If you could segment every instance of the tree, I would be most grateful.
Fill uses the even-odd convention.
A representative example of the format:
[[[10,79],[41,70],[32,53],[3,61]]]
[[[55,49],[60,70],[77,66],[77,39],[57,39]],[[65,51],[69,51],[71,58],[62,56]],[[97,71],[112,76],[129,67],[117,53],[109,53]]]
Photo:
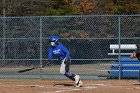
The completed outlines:
[[[80,0],[79,4],[75,5],[77,13],[77,14],[84,15],[92,13],[94,10],[94,3],[93,3],[88,0]]]
[[[51,0],[51,1],[47,10],[47,12],[48,10],[47,15],[72,15],[76,14],[74,5],[73,4],[73,0]]]
[[[6,0],[6,16],[40,16],[55,15],[72,15],[76,13],[75,10],[75,9],[72,3],[73,3],[73,0]],[[0,10],[0,15],[1,13],[1,8]]]
[[[110,2],[109,2],[107,7],[106,5],[106,12],[109,14],[139,14],[140,12],[140,1],[136,0],[110,0]]]
[[[55,16],[64,15],[85,15],[102,14],[139,14],[140,12],[140,1],[138,0],[5,0],[5,4],[6,16],[40,16],[57,15]],[[0,14],[2,17],[3,13],[4,4],[3,6],[3,0],[0,0]]]

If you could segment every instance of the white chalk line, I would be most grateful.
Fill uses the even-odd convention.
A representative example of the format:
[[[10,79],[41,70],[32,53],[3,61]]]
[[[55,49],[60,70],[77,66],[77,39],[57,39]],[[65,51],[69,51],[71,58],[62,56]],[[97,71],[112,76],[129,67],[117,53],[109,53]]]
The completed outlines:
[[[140,89],[140,87],[133,87],[131,88],[124,88],[127,89],[132,90],[136,89]]]
[[[90,86],[103,87],[109,87],[113,85],[110,84],[85,84],[85,86]]]
[[[72,88],[64,88],[56,87],[61,90],[54,91],[42,92],[43,93],[56,93],[67,92],[74,91],[87,90],[97,88],[99,87],[91,86],[82,86],[84,87]]]
[[[82,87],[85,89],[92,89],[97,88],[99,87],[91,86],[92,87],[89,86],[87,87]]]
[[[135,87],[135,89],[140,89],[140,87]]]
[[[35,87],[44,88],[46,86],[42,85],[15,85],[18,87]]]
[[[18,87],[27,87],[29,85],[15,85]]]
[[[83,89],[74,89],[70,88],[72,89],[60,90],[54,91],[44,92],[41,93],[56,93],[65,92],[74,91],[78,91]]]
[[[133,88],[124,88],[130,90],[135,89]]]

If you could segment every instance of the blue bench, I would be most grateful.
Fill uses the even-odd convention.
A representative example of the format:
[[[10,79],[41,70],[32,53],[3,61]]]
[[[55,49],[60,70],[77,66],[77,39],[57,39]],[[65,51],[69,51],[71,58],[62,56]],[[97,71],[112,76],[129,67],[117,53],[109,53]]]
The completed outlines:
[[[121,56],[121,60],[122,59],[119,63],[118,61],[113,63],[109,71],[108,70],[109,76],[109,77],[113,78],[114,77],[119,77],[119,73],[120,74],[122,78],[138,78],[140,74],[139,70],[140,72],[140,61],[136,59],[130,59],[129,56]],[[120,69],[121,73],[119,71]]]
[[[128,52],[126,53],[117,53],[119,52],[115,50],[130,50],[128,51],[132,50],[133,51],[137,49],[137,48],[136,44],[120,44],[122,45],[114,44],[110,44],[110,50],[112,50],[112,53],[108,53],[108,55],[115,55],[121,58],[117,58],[120,59],[112,64],[111,63],[111,67],[108,71],[109,77],[112,78],[118,78],[120,74],[121,78],[138,78],[140,75],[140,62],[137,58],[133,59],[130,58],[130,56],[132,53],[133,52],[129,53]],[[118,56],[119,55],[121,56]]]

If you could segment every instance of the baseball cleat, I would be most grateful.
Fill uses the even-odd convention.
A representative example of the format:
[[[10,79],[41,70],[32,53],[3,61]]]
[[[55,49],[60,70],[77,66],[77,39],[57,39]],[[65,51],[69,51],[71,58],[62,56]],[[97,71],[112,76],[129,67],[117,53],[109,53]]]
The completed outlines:
[[[76,75],[75,78],[75,85],[76,87],[80,87],[84,84],[83,83],[80,79],[80,76],[78,75]]]
[[[76,75],[75,78],[75,84],[78,84],[80,80],[80,76],[78,75]]]
[[[83,83],[80,79],[79,84],[76,84],[75,88],[76,87],[82,87],[83,85]]]

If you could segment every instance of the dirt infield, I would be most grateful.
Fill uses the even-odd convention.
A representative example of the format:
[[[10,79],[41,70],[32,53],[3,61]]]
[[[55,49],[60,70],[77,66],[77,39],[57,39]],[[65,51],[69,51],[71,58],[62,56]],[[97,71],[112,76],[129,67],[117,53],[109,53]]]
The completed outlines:
[[[26,80],[22,79],[18,80],[14,79],[0,79],[0,93],[140,93],[140,85],[138,81],[136,80],[85,80],[83,81],[84,83],[83,87],[77,88],[73,86],[74,81],[64,80]]]

